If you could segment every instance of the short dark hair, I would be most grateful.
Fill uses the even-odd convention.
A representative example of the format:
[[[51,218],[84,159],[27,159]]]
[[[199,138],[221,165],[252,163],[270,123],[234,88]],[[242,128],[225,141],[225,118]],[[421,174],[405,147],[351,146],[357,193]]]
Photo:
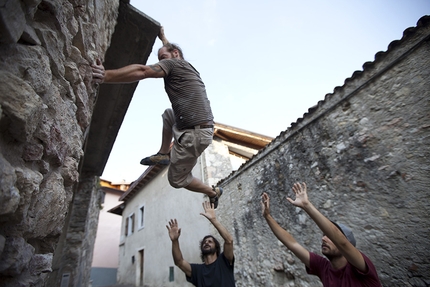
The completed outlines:
[[[221,254],[220,253],[221,249],[219,241],[213,236],[211,235],[206,235],[200,242],[200,250],[202,250],[203,245],[204,241],[208,238],[212,238],[214,240],[215,244],[216,251],[217,257]],[[201,254],[201,259],[203,263],[204,261],[204,256],[202,252]]]
[[[168,52],[172,53],[174,50],[178,50],[180,56],[183,61],[184,59],[184,58],[182,50],[179,46],[179,45],[171,43],[166,43],[168,44],[163,45],[163,47],[166,47]]]

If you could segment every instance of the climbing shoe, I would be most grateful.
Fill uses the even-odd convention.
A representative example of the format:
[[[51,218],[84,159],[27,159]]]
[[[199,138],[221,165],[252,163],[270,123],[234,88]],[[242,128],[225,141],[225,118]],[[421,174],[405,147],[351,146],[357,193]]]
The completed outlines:
[[[214,187],[212,188],[216,193],[217,194],[213,197],[210,197],[210,204],[211,202],[214,206],[214,209],[217,209],[218,205],[219,199],[223,193],[223,189],[220,187]]]
[[[140,164],[145,165],[154,165],[158,164],[163,165],[167,165],[170,163],[170,159],[169,154],[162,154],[158,153],[156,154],[145,158],[140,161]]]

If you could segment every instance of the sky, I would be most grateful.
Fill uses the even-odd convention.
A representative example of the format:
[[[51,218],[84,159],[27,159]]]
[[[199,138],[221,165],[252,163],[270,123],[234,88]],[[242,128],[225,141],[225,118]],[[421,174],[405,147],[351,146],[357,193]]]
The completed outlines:
[[[166,37],[170,42],[179,44],[184,53],[184,57],[198,70],[204,82],[216,122],[275,138],[320,101],[331,93],[356,71],[362,71],[364,62],[372,62],[377,51],[386,51],[392,41],[402,39],[404,29],[416,26],[418,20],[425,15],[430,15],[430,0],[246,0],[195,0],[173,1],[160,0],[154,1],[131,0],[131,5],[159,23],[164,27]],[[139,83],[121,127],[101,178],[113,182],[133,182],[148,168],[139,164],[142,158],[156,153],[160,149],[162,124],[161,113],[171,105],[165,92],[163,79],[145,79]],[[157,38],[147,64],[158,63],[157,52],[163,43]]]

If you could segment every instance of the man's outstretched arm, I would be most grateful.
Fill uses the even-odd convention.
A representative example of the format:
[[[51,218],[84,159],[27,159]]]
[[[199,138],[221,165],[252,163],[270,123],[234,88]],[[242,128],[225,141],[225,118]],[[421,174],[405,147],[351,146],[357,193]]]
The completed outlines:
[[[270,199],[267,193],[263,193],[261,203],[263,216],[268,224],[272,231],[278,239],[302,261],[305,265],[305,266],[309,267],[310,260],[310,256],[309,251],[297,242],[293,236],[279,225],[270,214]]]
[[[354,247],[343,234],[332,222],[319,212],[313,204],[308,200],[307,193],[307,188],[305,183],[295,183],[292,188],[296,195],[296,199],[287,198],[292,204],[301,208],[309,215],[318,226],[321,230],[336,246],[349,263],[356,267],[359,271],[366,272],[367,270],[367,266],[363,257],[359,250]]]
[[[160,78],[165,76],[165,73],[158,64],[150,65],[132,64],[118,69],[106,70],[100,61],[101,60],[97,60],[96,64],[92,65],[93,77],[93,81],[99,83],[130,83],[138,81],[147,78]]]
[[[179,267],[186,275],[186,276],[191,277],[192,269],[191,270],[191,265],[183,258],[182,253],[180,249],[179,242],[179,237],[181,233],[181,229],[179,227],[178,229],[178,224],[176,219],[171,219],[166,227],[168,229],[170,240],[171,238],[172,244],[172,254],[174,261],[175,265]]]
[[[224,240],[224,246],[223,251],[225,256],[230,263],[230,265],[233,261],[234,257],[233,238],[231,235],[223,225],[217,220],[214,207],[212,206],[214,205],[209,202],[203,202],[203,207],[205,212],[200,214],[206,217],[212,224],[217,230],[221,236]]]

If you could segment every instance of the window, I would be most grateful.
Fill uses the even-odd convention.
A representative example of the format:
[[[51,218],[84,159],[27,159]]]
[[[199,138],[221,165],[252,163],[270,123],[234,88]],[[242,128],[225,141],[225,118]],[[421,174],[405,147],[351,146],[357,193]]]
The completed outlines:
[[[140,229],[144,228],[144,212],[145,208],[146,207],[142,206],[139,208],[138,219],[138,228]]]
[[[70,277],[70,273],[63,273],[61,281],[61,283],[60,287],[68,287],[69,285]]]
[[[134,230],[134,213],[130,215],[129,215],[126,220],[126,225],[125,232],[126,230],[126,235],[129,236],[132,234],[133,234]]]
[[[169,268],[169,282],[173,282],[174,280],[174,268],[175,267],[171,266]]]

